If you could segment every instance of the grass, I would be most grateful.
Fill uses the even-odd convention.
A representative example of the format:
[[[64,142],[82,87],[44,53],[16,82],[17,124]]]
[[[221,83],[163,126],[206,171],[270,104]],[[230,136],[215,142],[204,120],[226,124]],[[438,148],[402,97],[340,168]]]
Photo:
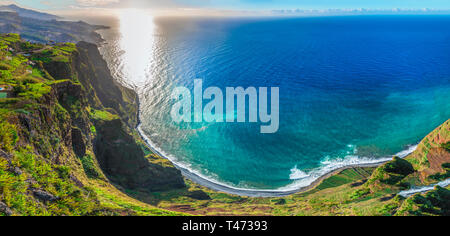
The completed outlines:
[[[1,195],[0,200],[13,208],[16,214],[23,215],[85,215],[94,210],[96,206],[94,201],[95,196],[76,186],[70,181],[68,172],[70,171],[68,167],[51,164],[41,157],[37,156],[34,152],[32,147],[28,147],[19,149],[14,152],[13,158],[10,165],[5,159],[0,159],[0,189]],[[31,189],[40,189],[54,195],[58,200],[46,203],[41,201],[36,201],[31,192],[30,194]],[[10,172],[11,166],[20,170],[20,174]],[[34,180],[30,182],[24,180]]]
[[[9,44],[22,42],[21,41],[20,35],[16,34],[12,34],[13,33],[9,34],[4,34],[0,40],[0,45],[5,44]]]
[[[131,210],[134,214],[142,216],[178,216],[189,215],[184,213],[170,211],[161,209],[144,203],[134,199],[128,196],[121,191],[113,187],[108,184],[101,181],[95,180],[90,181],[90,185],[93,186],[100,201],[102,206],[108,208],[115,209],[121,211]]]
[[[18,94],[19,97],[30,98],[34,99],[38,99],[42,97],[44,95],[50,93],[51,89],[51,87],[44,83],[40,83],[32,84],[34,83],[30,83],[25,85],[25,88],[21,88],[19,93]]]
[[[86,156],[80,158],[81,163],[86,174],[89,178],[98,178],[102,176],[102,174],[98,170],[91,154],[87,154]]]
[[[121,119],[116,115],[112,114],[109,112],[105,110],[98,110],[92,109],[91,111],[91,115],[93,119],[98,120],[113,121],[111,120]]]
[[[77,49],[75,44],[71,43],[66,43],[62,44],[59,44],[52,47],[48,47],[44,48],[38,53],[33,55],[32,58],[33,61],[42,61],[43,63],[58,62],[68,63],[70,61],[70,57]]]
[[[310,193],[314,193],[312,192],[317,191],[323,190],[329,188],[333,188],[341,186],[346,184],[353,183],[359,180],[364,179],[369,177],[375,168],[351,168],[353,169],[348,169],[343,171],[337,175],[334,175],[326,179],[312,191],[308,192]]]
[[[320,185],[313,190],[307,193],[296,194],[281,198],[251,198],[238,196],[212,191],[187,180],[188,185],[188,189],[170,192],[158,193],[154,193],[148,198],[143,200],[156,203],[160,207],[170,209],[176,209],[180,206],[183,206],[186,212],[195,214],[206,215],[339,215],[338,206],[345,208],[345,214],[350,215],[354,215],[358,214],[353,210],[360,209],[358,206],[364,204],[374,198],[358,199],[352,199],[352,193],[364,187],[352,187],[350,183],[356,181],[360,181],[368,177],[374,168],[360,169],[359,168],[346,170],[332,177],[327,179]],[[203,191],[209,195],[212,200],[196,200],[190,197],[190,193],[198,190]]]

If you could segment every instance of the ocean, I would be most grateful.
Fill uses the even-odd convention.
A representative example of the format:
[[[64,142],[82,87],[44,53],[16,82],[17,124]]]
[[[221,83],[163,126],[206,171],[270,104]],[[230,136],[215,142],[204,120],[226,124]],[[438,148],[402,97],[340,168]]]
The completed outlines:
[[[115,77],[139,93],[141,106],[141,130],[153,147],[179,166],[213,182],[233,188],[259,190],[290,190],[306,186],[327,172],[347,165],[377,162],[390,159],[394,155],[406,156],[422,138],[450,117],[450,16],[348,16],[289,18],[154,18],[144,13],[128,12],[119,16],[118,24],[110,30],[101,32],[108,42],[101,49]],[[170,96],[174,88],[180,86],[192,88],[194,79],[202,79],[204,87],[270,87],[279,87],[280,101],[280,126],[278,132],[271,134],[260,134],[260,123],[174,123],[170,115],[174,102]]]

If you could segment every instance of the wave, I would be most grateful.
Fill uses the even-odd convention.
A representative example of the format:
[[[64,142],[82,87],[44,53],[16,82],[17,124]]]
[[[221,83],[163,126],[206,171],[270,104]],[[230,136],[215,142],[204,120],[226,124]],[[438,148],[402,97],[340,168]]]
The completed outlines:
[[[334,172],[344,168],[357,167],[368,167],[380,165],[388,161],[392,160],[392,157],[377,158],[359,157],[355,155],[345,157],[345,158],[330,160],[326,159],[321,162],[322,166],[307,173],[297,168],[297,166],[291,169],[291,173],[290,178],[295,181],[293,183],[281,188],[270,190],[261,189],[241,188],[232,186],[226,183],[220,182],[213,178],[206,176],[193,168],[189,163],[185,163],[180,161],[175,157],[162,151],[145,133],[142,128],[142,124],[137,127],[138,132],[148,145],[150,149],[160,156],[169,160],[173,163],[175,167],[179,169],[185,177],[201,185],[216,191],[221,191],[242,196],[257,197],[278,197],[285,196],[309,189],[311,187],[316,183]],[[401,158],[404,158],[416,150],[417,145],[413,145],[395,155]]]
[[[296,165],[293,169],[291,169],[290,179],[293,180],[303,179],[307,177],[308,177],[308,173],[307,175],[305,172],[298,169]]]
[[[392,157],[374,158],[355,156],[357,155],[349,155],[344,158],[340,158],[331,160],[327,158],[321,162],[321,167],[314,169],[307,173],[304,172],[300,174],[301,178],[295,178],[299,172],[296,169],[297,167],[291,170],[291,180],[295,180],[293,183],[279,189],[278,190],[288,191],[292,191],[296,189],[301,189],[310,186],[322,177],[341,169],[349,167],[367,167],[380,165],[393,159]],[[405,158],[412,153],[417,149],[417,145],[411,145],[406,149],[392,156],[397,156],[401,158]],[[349,147],[355,147],[350,145],[349,145]]]

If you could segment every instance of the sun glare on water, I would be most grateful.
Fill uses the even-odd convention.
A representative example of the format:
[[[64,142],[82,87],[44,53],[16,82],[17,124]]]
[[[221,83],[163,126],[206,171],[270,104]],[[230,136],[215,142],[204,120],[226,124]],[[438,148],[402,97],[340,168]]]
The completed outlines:
[[[128,81],[134,84],[139,84],[143,83],[149,79],[151,79],[151,65],[153,60],[154,40],[154,34],[155,28],[153,16],[147,11],[136,9],[123,9],[119,14],[121,39],[120,40],[120,46],[123,54],[121,55],[123,61],[122,68],[123,75],[125,76]]]

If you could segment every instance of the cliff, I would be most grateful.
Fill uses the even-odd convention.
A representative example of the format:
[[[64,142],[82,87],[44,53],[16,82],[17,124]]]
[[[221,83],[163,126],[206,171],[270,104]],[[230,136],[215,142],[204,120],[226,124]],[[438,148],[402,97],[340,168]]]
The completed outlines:
[[[137,96],[133,91],[119,85],[113,80],[105,63],[95,45],[83,42],[76,45],[69,43],[50,46],[31,44],[21,40],[18,35],[10,34],[0,36],[0,84],[13,86],[14,91],[11,96],[0,100],[0,215],[120,215],[149,214],[174,214],[139,202],[126,196],[123,192],[139,189],[150,191],[184,188],[184,182],[180,172],[171,166],[162,166],[151,163],[144,153],[145,147],[134,131],[138,118]],[[141,205],[133,209],[123,207],[118,203],[126,202]],[[111,207],[111,198],[119,202]],[[101,198],[109,198],[107,206]]]

